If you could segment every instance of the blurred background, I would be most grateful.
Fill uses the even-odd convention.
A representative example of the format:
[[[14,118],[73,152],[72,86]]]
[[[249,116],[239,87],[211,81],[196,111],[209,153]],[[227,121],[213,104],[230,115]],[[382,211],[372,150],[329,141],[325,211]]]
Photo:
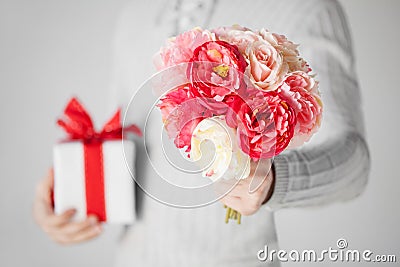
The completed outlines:
[[[95,266],[100,267],[112,265],[115,247],[121,230],[118,226],[106,226],[105,233],[100,238],[82,245],[64,247],[53,243],[33,222],[31,212],[35,186],[52,164],[52,145],[63,134],[55,125],[55,119],[61,112],[68,99],[73,95],[79,95],[91,113],[96,114],[95,119],[98,126],[108,117],[106,103],[112,72],[113,52],[113,39],[118,16],[129,0],[114,0],[56,1],[0,0],[0,209],[0,266],[78,266]],[[280,245],[284,250],[301,249],[321,250],[336,246],[338,238],[346,238],[350,249],[371,250],[376,254],[395,254],[400,262],[400,211],[399,207],[400,179],[397,153],[400,148],[398,109],[397,101],[400,96],[399,53],[400,32],[397,27],[400,23],[400,0],[343,0],[342,3],[347,13],[352,32],[360,84],[362,90],[368,140],[372,159],[372,169],[368,186],[363,195],[351,202],[310,209],[291,209],[279,211],[276,216]],[[308,266],[309,263],[290,263],[282,266]],[[337,267],[341,263],[329,263]]]

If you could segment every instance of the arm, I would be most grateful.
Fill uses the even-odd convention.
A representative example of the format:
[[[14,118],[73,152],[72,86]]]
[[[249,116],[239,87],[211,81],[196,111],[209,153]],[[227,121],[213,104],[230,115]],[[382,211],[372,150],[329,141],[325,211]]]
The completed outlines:
[[[355,74],[350,35],[342,9],[336,1],[322,1],[322,5],[315,11],[315,15],[310,16],[304,31],[306,39],[301,41],[302,47],[307,47],[302,53],[317,74],[324,104],[324,117],[320,131],[312,139],[308,144],[297,150],[289,151],[278,156],[274,159],[275,177],[275,183],[273,195],[266,205],[273,209],[285,207],[316,205],[330,203],[339,200],[346,200],[354,198],[362,192],[366,185],[370,166],[370,160],[368,148],[365,139],[360,94]]]

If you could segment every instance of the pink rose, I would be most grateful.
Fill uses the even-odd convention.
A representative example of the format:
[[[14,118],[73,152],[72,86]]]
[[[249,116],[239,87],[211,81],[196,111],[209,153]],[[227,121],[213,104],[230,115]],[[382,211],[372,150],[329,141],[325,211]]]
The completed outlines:
[[[160,99],[160,102],[156,105],[160,109],[164,126],[169,138],[174,139],[174,143],[179,148],[187,147],[187,152],[190,152],[191,132],[205,116],[211,116],[211,114],[206,114],[207,110],[196,101],[190,93],[188,85],[184,85],[170,91]]]
[[[229,94],[239,89],[242,84],[243,73],[247,65],[245,60],[238,50],[237,47],[223,41],[212,41],[207,42],[195,49],[191,62],[188,67],[188,75],[191,82],[191,91],[194,96],[208,98],[220,102]]]
[[[219,41],[220,40],[225,41],[231,44],[236,45],[241,53],[244,54],[248,46],[252,43],[260,39],[260,36],[249,29],[238,25],[234,25],[230,27],[220,27],[213,30],[212,32],[215,33]]]
[[[314,94],[320,94],[318,88],[318,82],[311,76],[310,75],[303,72],[298,71],[292,73],[288,76],[286,77],[285,82],[291,88],[295,88],[299,87],[303,88],[307,91]]]
[[[163,122],[167,122],[168,118],[175,108],[192,97],[189,90],[187,85],[185,85],[174,89],[170,91],[164,96],[161,98],[159,104],[156,106],[160,109],[161,113]]]
[[[280,86],[288,72],[288,65],[284,62],[282,54],[271,44],[265,40],[258,40],[247,47],[246,52],[250,67],[249,70],[249,75],[252,82],[259,88],[264,91],[271,91],[275,90]]]
[[[295,111],[297,118],[297,124],[295,130],[295,135],[288,147],[293,148],[300,146],[309,140],[314,133],[318,130],[322,119],[322,102],[319,94],[317,82],[311,77],[304,73],[293,73],[287,77],[285,81],[278,91],[280,95]]]
[[[206,42],[215,40],[215,34],[214,34],[207,30],[203,30],[197,27],[189,31],[183,33],[175,37],[171,38],[167,41],[166,46],[161,48],[159,52],[154,56],[154,63],[158,71],[171,66],[177,65],[181,63],[189,62],[193,55],[193,51],[199,46]]]
[[[257,89],[253,89],[254,94],[250,99],[246,99],[246,103],[239,109],[237,115],[239,121],[237,130],[240,142],[241,149],[253,159],[257,160],[261,158],[270,158],[281,153],[288,145],[294,134],[294,128],[296,124],[296,116],[293,109],[284,101],[276,91],[272,91],[264,92]]]
[[[261,37],[272,45],[278,50],[283,53],[284,56],[299,56],[298,45],[288,40],[285,36],[270,32],[265,29],[262,29],[258,31],[258,32]]]
[[[263,39],[267,41],[277,49],[283,56],[284,62],[288,64],[289,72],[302,71],[307,73],[311,71],[308,64],[304,59],[300,57],[298,49],[299,45],[292,42],[287,39],[284,35],[280,35],[275,33],[272,33],[264,29],[259,30],[259,34]]]

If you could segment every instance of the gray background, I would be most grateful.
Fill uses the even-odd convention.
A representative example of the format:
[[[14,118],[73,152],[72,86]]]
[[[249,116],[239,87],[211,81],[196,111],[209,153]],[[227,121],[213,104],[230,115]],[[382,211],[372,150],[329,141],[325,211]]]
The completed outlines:
[[[112,70],[112,59],[113,35],[118,15],[128,0],[100,1],[55,1],[1,0],[0,5],[0,120],[1,124],[0,149],[0,266],[111,266],[120,229],[116,226],[107,226],[103,236],[85,244],[69,247],[62,247],[51,242],[32,221],[31,208],[35,185],[51,164],[51,147],[62,134],[55,126],[55,116],[59,114],[67,99],[73,94],[78,94],[90,111],[96,114],[96,123],[102,123],[107,116],[106,102]],[[400,32],[398,28],[400,21],[400,0],[347,0],[342,2],[348,14],[353,34],[360,83],[362,88],[368,138],[373,163],[369,184],[365,193],[352,202],[320,208],[283,210],[278,212],[277,219],[278,231],[281,247],[287,250],[296,249],[326,249],[330,246],[334,247],[338,238],[346,238],[351,249],[369,249],[378,254],[396,254],[400,262],[400,217],[398,205],[399,201],[400,176],[397,169],[399,144],[398,107],[397,103],[400,96],[399,52]],[[287,264],[286,266],[309,266],[305,264]]]

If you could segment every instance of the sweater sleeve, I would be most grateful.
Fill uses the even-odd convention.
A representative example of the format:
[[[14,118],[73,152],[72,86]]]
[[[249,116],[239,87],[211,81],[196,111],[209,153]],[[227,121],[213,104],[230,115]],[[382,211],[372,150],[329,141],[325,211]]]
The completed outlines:
[[[302,36],[298,38],[301,43],[301,53],[310,63],[320,83],[320,88],[324,105],[324,116],[320,130],[308,143],[299,149],[287,151],[274,158],[275,180],[274,192],[270,200],[266,203],[267,207],[273,210],[286,207],[307,206],[318,205],[351,199],[359,195],[363,190],[367,182],[370,165],[370,158],[367,144],[365,140],[361,99],[355,71],[351,40],[344,12],[338,2],[330,0],[322,2],[308,18],[302,32]]]

